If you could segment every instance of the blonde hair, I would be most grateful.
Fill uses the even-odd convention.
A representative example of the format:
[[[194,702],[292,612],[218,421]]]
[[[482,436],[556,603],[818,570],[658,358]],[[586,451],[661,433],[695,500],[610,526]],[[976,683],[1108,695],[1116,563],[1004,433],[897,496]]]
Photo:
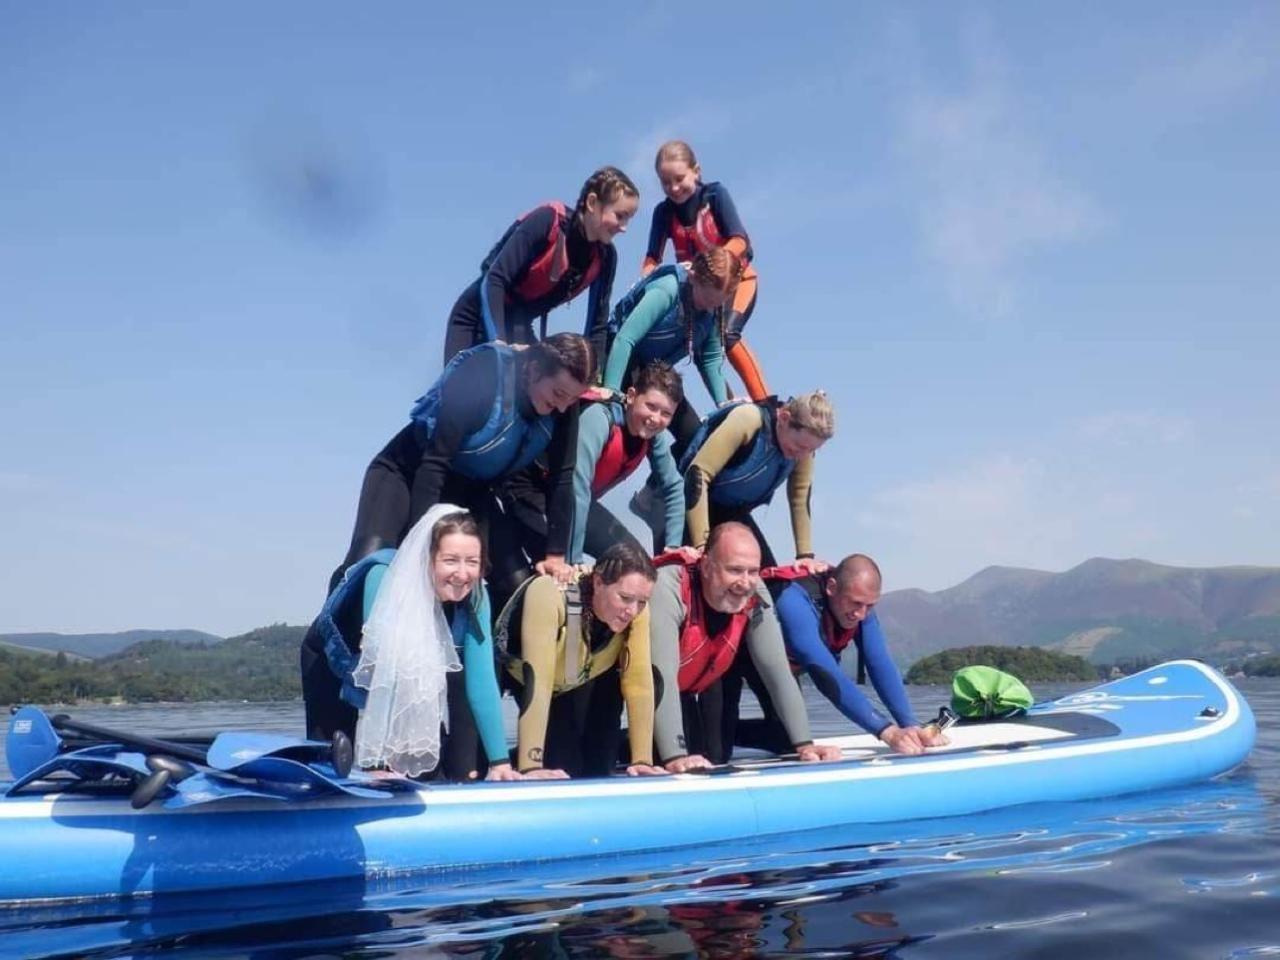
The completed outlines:
[[[835,430],[835,418],[834,409],[825,391],[818,390],[789,399],[782,407],[788,414],[793,427],[806,430],[825,441],[834,436]]]
[[[661,167],[662,163],[669,160],[683,161],[691,168],[698,166],[694,152],[687,142],[680,140],[669,140],[661,145],[656,155],[655,162],[655,170]]]

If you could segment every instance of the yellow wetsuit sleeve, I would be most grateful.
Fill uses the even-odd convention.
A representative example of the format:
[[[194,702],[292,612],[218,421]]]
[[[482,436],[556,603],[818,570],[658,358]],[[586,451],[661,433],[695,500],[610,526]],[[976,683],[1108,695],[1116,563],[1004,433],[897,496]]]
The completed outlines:
[[[627,707],[628,731],[632,763],[652,764],[655,696],[650,648],[649,612],[646,607],[632,622],[626,644],[621,674],[621,691]]]
[[[542,767],[547,726],[556,668],[566,621],[564,596],[551,576],[539,576],[527,589],[524,596],[521,620],[521,658],[529,669],[524,675],[532,677],[532,688],[524,691],[525,703],[518,720],[517,767],[521,772]]]
[[[787,489],[796,551],[796,556],[812,555],[810,500],[812,483],[814,456],[810,454],[799,461],[788,479]]]
[[[763,424],[763,413],[757,405],[741,405],[730,412],[720,424],[706,439],[686,471],[686,518],[692,546],[699,547],[705,545],[710,531],[708,488],[711,482],[738,451],[752,443]]]

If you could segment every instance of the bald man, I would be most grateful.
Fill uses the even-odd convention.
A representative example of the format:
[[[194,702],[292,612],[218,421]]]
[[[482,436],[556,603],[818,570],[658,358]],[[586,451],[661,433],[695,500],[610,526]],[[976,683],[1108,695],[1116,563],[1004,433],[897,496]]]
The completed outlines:
[[[845,716],[901,754],[919,754],[927,747],[946,744],[947,740],[935,727],[919,725],[906,694],[901,676],[889,653],[888,644],[873,608],[881,597],[882,579],[878,565],[867,555],[853,554],[825,572],[814,574],[792,568],[776,568],[763,572],[776,608],[793,673],[807,672],[817,688]],[[785,736],[768,691],[747,662],[725,683],[725,699],[733,702],[740,693],[743,678],[752,687],[766,715],[762,721],[744,721],[723,735],[740,744],[776,750],[785,744]],[[840,665],[840,656],[851,643],[859,654],[858,682],[868,676],[891,717],[879,711]],[[727,703],[725,717],[737,716]]]
[[[761,549],[753,532],[744,524],[729,521],[712,529],[701,558],[673,557],[660,568],[650,603],[650,644],[652,660],[662,684],[655,717],[655,739],[658,758],[665,768],[674,773],[709,766],[707,754],[716,762],[727,761],[733,742],[722,742],[720,734],[727,726],[720,682],[737,659],[750,660],[761,685],[769,694],[788,747],[806,761],[841,759],[840,750],[812,743],[803,698],[788,665],[782,634],[769,597],[760,580]]]

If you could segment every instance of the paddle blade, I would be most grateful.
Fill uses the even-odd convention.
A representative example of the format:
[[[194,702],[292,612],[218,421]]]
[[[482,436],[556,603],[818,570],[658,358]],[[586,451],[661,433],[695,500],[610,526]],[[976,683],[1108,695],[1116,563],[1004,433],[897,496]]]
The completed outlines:
[[[117,745],[106,744],[60,754],[27,772],[9,787],[9,794],[15,794],[33,782],[47,778],[57,773],[64,772],[83,780],[114,778],[124,782],[139,781],[147,777],[152,771],[147,768],[145,756],[136,752],[122,751]]]
[[[61,739],[44,712],[34,707],[27,706],[18,710],[11,718],[6,739],[6,754],[8,767],[17,781],[58,755]]]
[[[330,775],[322,767],[279,756],[265,756],[237,767],[234,772],[239,776],[257,780],[256,789],[272,792],[283,789],[296,799],[342,793],[364,799],[387,799],[393,792],[413,787],[407,780],[402,784],[396,780],[363,780],[359,782]]]
[[[246,764],[265,757],[286,755],[290,758],[303,761],[328,759],[331,747],[329,743],[276,734],[235,731],[228,731],[218,735],[210,746],[207,755],[208,765],[218,770],[233,771]]]

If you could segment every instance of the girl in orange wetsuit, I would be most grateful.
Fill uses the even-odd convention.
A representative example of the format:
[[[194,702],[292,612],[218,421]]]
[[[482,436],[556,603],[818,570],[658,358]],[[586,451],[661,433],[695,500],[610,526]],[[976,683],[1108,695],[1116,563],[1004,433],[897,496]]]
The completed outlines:
[[[655,168],[666,198],[655,207],[642,272],[646,276],[661,264],[668,239],[672,241],[677,262],[689,262],[698,252],[721,245],[741,258],[745,265],[735,296],[724,317],[725,350],[752,400],[760,401],[769,395],[759,363],[742,337],[742,332],[753,311],[757,296],[757,274],[751,262],[753,254],[749,238],[726,188],[718,182],[702,183],[700,168],[690,145],[674,139],[660,146],[655,162]]]

